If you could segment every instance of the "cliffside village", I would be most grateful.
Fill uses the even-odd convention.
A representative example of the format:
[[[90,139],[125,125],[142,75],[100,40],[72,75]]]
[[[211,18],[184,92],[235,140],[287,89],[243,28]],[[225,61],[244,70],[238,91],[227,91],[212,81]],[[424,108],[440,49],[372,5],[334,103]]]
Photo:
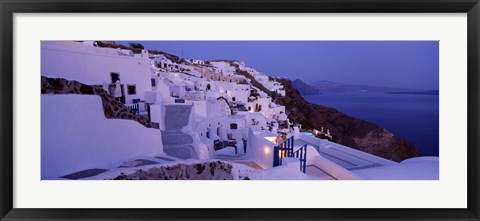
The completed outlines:
[[[42,41],[41,45],[42,107],[42,179],[112,179],[126,176],[130,173],[162,166],[193,165],[217,160],[232,165],[230,169],[238,171],[226,176],[187,176],[188,179],[356,179],[438,179],[438,157],[417,157],[398,163],[315,137],[320,134],[324,137],[331,137],[328,130],[301,131],[301,126],[289,121],[285,106],[276,104],[270,95],[286,96],[284,88],[276,79],[249,67],[243,61],[223,60],[202,60],[176,57],[166,53],[152,53],[145,49],[138,49],[135,54],[131,49],[106,47],[95,41]],[[91,93],[84,93],[89,88],[102,90],[111,100]],[[108,105],[119,114],[114,117],[107,115]],[[65,90],[74,86],[81,89]]]

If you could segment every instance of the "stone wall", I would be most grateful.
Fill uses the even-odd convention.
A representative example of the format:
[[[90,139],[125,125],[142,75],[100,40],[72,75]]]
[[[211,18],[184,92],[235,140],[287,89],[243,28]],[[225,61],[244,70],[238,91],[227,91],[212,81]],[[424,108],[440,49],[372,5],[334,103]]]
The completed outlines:
[[[175,165],[165,166],[152,167],[148,169],[144,170],[140,169],[133,173],[129,174],[125,174],[123,173],[112,179],[117,180],[233,180],[232,170],[233,166],[225,162],[216,160],[217,161],[208,161],[206,162],[189,164],[181,163]]]
[[[68,80],[61,78],[50,78],[42,76],[41,81],[41,94],[75,94],[96,95],[101,97],[104,111],[106,118],[113,119],[119,119],[134,120],[148,128],[152,128],[159,129],[159,124],[150,121],[144,117],[133,113],[128,110],[127,107],[120,102],[117,101],[110,95],[100,86],[93,86],[84,84],[77,81],[72,80]]]

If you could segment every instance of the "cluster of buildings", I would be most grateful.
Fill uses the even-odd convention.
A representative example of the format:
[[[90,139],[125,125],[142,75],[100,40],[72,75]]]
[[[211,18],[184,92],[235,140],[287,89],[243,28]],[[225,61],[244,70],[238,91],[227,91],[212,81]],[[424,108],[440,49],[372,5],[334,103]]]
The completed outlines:
[[[43,119],[43,112],[57,112],[73,111],[67,107],[61,108],[46,102],[61,102],[63,98],[58,100],[52,99],[52,95],[42,95],[42,130],[55,132],[42,134],[42,168],[44,161],[55,161],[48,166],[49,170],[42,169],[42,177],[47,179],[84,169],[97,168],[99,164],[107,168],[110,164],[101,162],[106,161],[113,164],[127,160],[133,149],[136,155],[140,156],[165,154],[163,150],[176,147],[165,144],[165,134],[169,129],[166,120],[182,116],[168,111],[169,107],[182,106],[189,110],[188,120],[179,133],[191,137],[194,154],[191,158],[199,160],[214,159],[226,159],[238,163],[245,163],[257,169],[268,170],[274,168],[279,146],[288,139],[302,145],[307,153],[300,162],[287,165],[298,167],[303,159],[305,163],[301,172],[305,172],[305,167],[310,168],[309,177],[340,179],[359,179],[363,178],[351,171],[352,165],[361,165],[356,169],[376,167],[372,165],[391,166],[396,163],[310,136],[311,134],[302,133],[290,123],[284,106],[276,104],[268,94],[253,85],[250,79],[237,73],[237,68],[248,73],[268,90],[281,96],[285,96],[285,91],[282,85],[274,79],[238,61],[208,61],[189,59],[170,60],[163,54],[151,54],[147,49],[136,55],[131,50],[99,47],[92,41],[75,42],[67,41],[42,41],[41,46],[41,76],[79,81],[84,84],[100,86],[118,101],[129,107],[140,104],[138,113],[147,111],[149,120],[160,124],[160,129],[145,128],[132,130],[131,126],[109,130],[94,134],[98,139],[102,139],[101,133],[111,133],[111,137],[129,136],[133,139],[144,139],[133,146],[120,148],[110,147],[108,141],[97,142],[102,144],[94,148],[86,156],[93,155],[100,156],[97,161],[85,159],[93,165],[72,166],[70,170],[56,171],[55,167],[62,167],[69,159],[57,160],[49,148],[59,151],[85,152],[85,150],[66,149],[62,150],[56,139],[63,136],[69,143],[82,138],[78,136],[90,136],[88,130],[84,133],[68,133],[69,130],[50,128],[48,119]],[[86,109],[101,109],[101,107],[93,107],[91,99],[80,107]],[[329,145],[330,149],[322,157],[322,148]],[[279,157],[294,158],[291,153],[285,155],[282,151]],[[69,124],[68,115],[65,119],[58,119],[65,124]],[[291,141],[290,149],[299,148]],[[79,96],[77,101],[82,103],[84,98]],[[70,126],[76,128],[83,127],[79,124]],[[85,123],[86,128],[94,125]],[[108,122],[115,119],[103,119]],[[80,155],[71,154],[77,158]],[[79,113],[85,112],[80,108]],[[128,150],[128,154],[121,151]],[[116,121],[129,121],[117,119]]]

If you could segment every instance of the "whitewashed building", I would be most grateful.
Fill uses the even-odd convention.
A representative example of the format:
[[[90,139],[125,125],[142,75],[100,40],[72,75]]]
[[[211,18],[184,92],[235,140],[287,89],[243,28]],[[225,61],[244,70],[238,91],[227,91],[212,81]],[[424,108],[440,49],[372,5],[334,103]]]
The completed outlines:
[[[120,95],[124,103],[133,103],[134,99],[144,100],[144,92],[152,90],[150,61],[148,57],[138,56],[131,56],[131,54],[116,49],[95,47],[76,42],[64,41],[41,41],[41,72],[42,76],[63,78],[71,80],[76,80],[82,83],[90,85],[101,85],[108,91],[105,85],[115,84],[118,80],[121,86]]]
[[[205,61],[201,60],[192,59],[192,63],[195,64],[201,65],[205,65]]]

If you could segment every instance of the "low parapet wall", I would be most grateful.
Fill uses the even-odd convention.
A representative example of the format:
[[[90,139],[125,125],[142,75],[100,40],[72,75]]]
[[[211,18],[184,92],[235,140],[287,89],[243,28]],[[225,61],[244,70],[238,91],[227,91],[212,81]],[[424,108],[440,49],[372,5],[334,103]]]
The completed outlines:
[[[343,168],[334,163],[327,159],[319,155],[318,155],[313,158],[313,165],[314,165],[327,173],[336,179],[341,180],[357,180],[362,179],[362,178]]]
[[[102,107],[102,102],[99,96],[71,94],[69,95],[42,95],[41,102],[41,175],[42,179],[57,179],[61,176],[88,169],[109,169],[117,166],[125,160],[138,156],[152,156],[163,153],[163,148],[160,130],[147,128],[134,121],[118,119],[106,119]]]

